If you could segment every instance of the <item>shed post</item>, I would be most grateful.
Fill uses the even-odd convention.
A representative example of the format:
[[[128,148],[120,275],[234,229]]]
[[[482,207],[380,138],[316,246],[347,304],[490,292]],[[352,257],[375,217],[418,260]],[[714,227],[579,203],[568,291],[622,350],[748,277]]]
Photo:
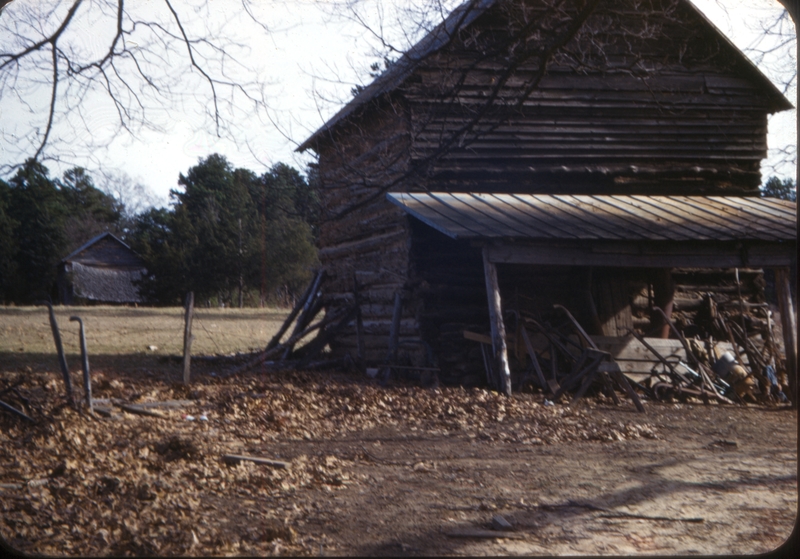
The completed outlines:
[[[482,251],[489,310],[493,355],[493,360],[500,374],[500,384],[499,389],[507,396],[511,396],[511,382],[507,351],[505,326],[503,320],[501,302],[496,265],[488,260],[488,247],[483,247]]]
[[[779,307],[780,311],[786,357],[786,364],[792,407],[797,408],[797,339],[796,321],[790,286],[789,269],[785,267],[775,268],[776,283]]]

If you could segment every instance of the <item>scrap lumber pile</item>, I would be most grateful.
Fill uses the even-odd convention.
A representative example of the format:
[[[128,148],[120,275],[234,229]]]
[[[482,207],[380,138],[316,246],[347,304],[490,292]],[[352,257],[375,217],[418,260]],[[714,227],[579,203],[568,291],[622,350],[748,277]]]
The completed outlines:
[[[357,306],[352,305],[331,313],[323,313],[323,296],[321,285],[325,278],[325,270],[319,270],[305,292],[299,299],[280,329],[261,352],[254,358],[244,364],[229,371],[228,374],[234,374],[258,367],[311,369],[335,366],[341,364],[342,360],[320,359],[321,354],[331,338],[357,316]],[[285,340],[281,340],[291,328],[291,332]],[[316,335],[302,345],[312,334]],[[318,319],[321,313],[325,315]]]
[[[692,304],[684,304],[675,308],[672,317],[678,331],[687,338],[697,359],[710,368],[723,380],[732,386],[727,395],[738,399],[766,403],[777,401],[784,402],[788,388],[787,364],[780,329],[766,300],[766,292],[770,287],[763,271],[739,269],[724,271],[713,271],[687,269],[676,272],[676,296],[691,298]]]
[[[614,388],[619,388],[632,400],[638,411],[645,412],[644,407],[631,384],[631,379],[627,378],[609,353],[600,349],[567,309],[560,305],[555,305],[557,312],[548,320],[540,322],[524,311],[513,311],[509,313],[515,320],[514,334],[508,334],[510,355],[516,375],[512,380],[518,390],[528,384],[534,385],[550,396],[550,401],[556,402],[568,392],[574,393],[569,405],[575,405],[595,384],[616,403],[620,402]],[[493,386],[498,384],[497,374],[489,357],[490,337],[465,331],[465,338],[481,342],[488,383]]]
[[[785,362],[779,352],[774,333],[774,324],[766,304],[741,304],[715,305],[713,296],[709,295],[704,299],[713,311],[713,322],[702,330],[703,335],[687,338],[677,324],[656,307],[655,311],[670,328],[672,339],[647,338],[631,328],[625,337],[589,336],[564,306],[557,305],[544,319],[523,311],[509,311],[507,337],[514,390],[529,387],[540,390],[555,403],[569,391],[572,405],[587,393],[602,393],[618,404],[617,389],[632,399],[639,410],[644,411],[636,392],[650,400],[698,399],[706,403],[767,403],[786,402]],[[481,343],[488,383],[495,386],[498,382],[490,357],[491,339],[485,335],[464,330],[464,337]],[[699,307],[695,324],[703,324],[703,307]],[[757,315],[759,311],[765,316],[760,321]]]

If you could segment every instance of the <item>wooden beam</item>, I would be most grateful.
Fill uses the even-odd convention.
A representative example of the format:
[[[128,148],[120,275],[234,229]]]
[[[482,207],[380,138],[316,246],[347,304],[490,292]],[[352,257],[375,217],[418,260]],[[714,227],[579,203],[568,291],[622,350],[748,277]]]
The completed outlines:
[[[241,455],[227,454],[222,456],[223,461],[230,464],[236,464],[243,461],[255,462],[256,464],[269,466],[274,468],[285,469],[289,469],[291,463],[270,459],[246,455]]]
[[[730,242],[679,242],[657,241],[648,242],[636,241],[624,242],[579,241],[572,243],[522,244],[503,244],[486,246],[490,263],[504,263],[546,265],[667,268],[682,267],[723,268],[774,266],[789,266],[797,244],[789,243],[780,245],[765,243],[749,243],[745,246]]]
[[[797,408],[797,334],[796,321],[790,286],[789,269],[785,267],[775,268],[776,283],[779,306],[781,317],[786,359],[787,374],[790,386],[789,390],[793,408]]]
[[[511,382],[506,343],[505,339],[506,335],[502,312],[501,300],[496,265],[488,259],[488,247],[484,247],[482,251],[491,328],[492,344],[494,362],[498,367],[500,382],[498,389],[508,396],[511,396]]]

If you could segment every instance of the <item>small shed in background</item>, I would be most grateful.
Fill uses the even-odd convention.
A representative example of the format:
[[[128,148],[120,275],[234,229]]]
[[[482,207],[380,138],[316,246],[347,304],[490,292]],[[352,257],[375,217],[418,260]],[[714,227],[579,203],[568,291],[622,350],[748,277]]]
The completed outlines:
[[[60,262],[57,281],[60,302],[67,305],[85,302],[104,303],[141,303],[143,300],[135,283],[146,273],[145,263],[128,245],[108,231],[93,238],[67,256]]]

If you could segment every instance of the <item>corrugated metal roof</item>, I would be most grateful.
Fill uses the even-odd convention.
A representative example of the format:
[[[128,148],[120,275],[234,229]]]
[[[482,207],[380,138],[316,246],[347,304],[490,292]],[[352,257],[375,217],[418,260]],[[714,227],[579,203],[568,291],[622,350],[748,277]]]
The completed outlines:
[[[413,46],[385,71],[373,81],[294,150],[300,153],[310,148],[324,133],[332,130],[343,120],[355,113],[358,109],[384,94],[392,91],[401,85],[414,71],[421,62],[430,55],[438,51],[450,42],[457,31],[466,27],[495,4],[498,0],[467,0],[460,5],[440,24]],[[783,94],[740,49],[689,0],[684,0],[690,9],[740,56],[763,86],[775,97],[776,110],[786,110],[792,108],[792,104],[787,100]]]
[[[434,192],[430,193],[388,193],[387,198],[411,215],[454,239],[509,238],[547,240],[574,240],[728,241],[735,240],[795,241],[797,236],[796,203],[771,198],[706,196],[584,195],[550,195]]]

